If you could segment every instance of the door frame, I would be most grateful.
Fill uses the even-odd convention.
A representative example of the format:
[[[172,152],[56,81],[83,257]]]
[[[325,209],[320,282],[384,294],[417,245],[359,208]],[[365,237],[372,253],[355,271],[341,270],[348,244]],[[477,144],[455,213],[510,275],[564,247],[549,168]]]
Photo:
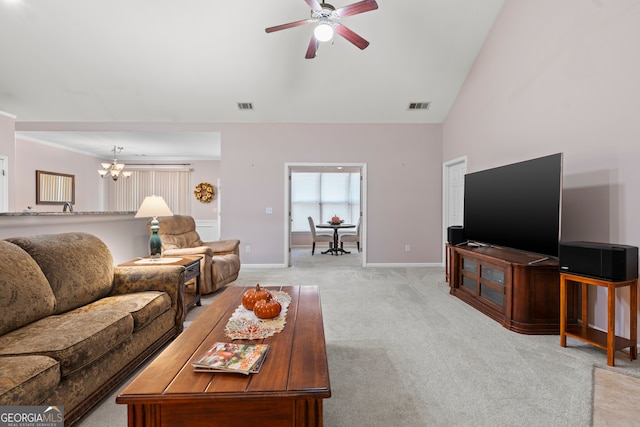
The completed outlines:
[[[9,207],[8,205],[9,201],[8,194],[9,167],[9,161],[8,156],[0,155],[0,184],[2,187],[2,200],[0,200],[0,212],[8,212]]]
[[[450,186],[449,173],[450,169],[456,166],[463,165],[465,173],[466,174],[468,164],[467,155],[449,161],[443,162],[443,187],[442,196],[443,194],[442,207],[443,211],[442,218],[442,263],[445,264],[446,256],[447,231],[449,214],[449,201],[451,190]]]
[[[326,167],[330,168],[343,167],[348,168],[355,167],[360,168],[361,173],[360,198],[361,211],[362,221],[360,231],[360,245],[362,256],[362,267],[366,266],[366,233],[367,223],[366,219],[367,211],[366,191],[367,181],[367,167],[366,163],[285,163],[284,180],[285,191],[284,212],[285,212],[284,219],[284,265],[291,268],[291,184],[290,176],[293,169],[307,168],[315,170]]]

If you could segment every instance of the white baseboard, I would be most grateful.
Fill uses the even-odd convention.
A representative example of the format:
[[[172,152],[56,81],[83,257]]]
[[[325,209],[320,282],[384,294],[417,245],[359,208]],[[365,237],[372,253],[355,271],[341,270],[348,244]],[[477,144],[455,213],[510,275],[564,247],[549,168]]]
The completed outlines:
[[[374,268],[378,267],[385,268],[412,267],[443,267],[441,263],[367,263],[364,267],[370,267]],[[268,268],[284,268],[288,267],[284,264],[250,264],[242,263],[241,268],[251,269]]]
[[[443,267],[442,263],[366,263],[364,267],[383,267],[387,268],[408,267]]]
[[[211,241],[219,241],[218,220],[196,220],[196,230],[200,237],[202,241],[206,242]]]
[[[284,264],[248,264],[245,263],[241,264],[241,269],[253,269],[272,268],[284,268],[288,267],[283,263]]]

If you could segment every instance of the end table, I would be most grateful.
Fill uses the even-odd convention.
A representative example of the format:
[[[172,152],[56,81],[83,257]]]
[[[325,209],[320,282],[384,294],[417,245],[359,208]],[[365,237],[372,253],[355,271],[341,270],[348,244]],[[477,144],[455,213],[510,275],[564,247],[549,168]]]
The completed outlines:
[[[606,350],[607,354],[607,366],[615,366],[615,350],[629,348],[630,360],[636,360],[637,353],[637,279],[619,282],[615,282],[583,276],[564,273],[560,273],[560,345],[566,348],[566,336],[571,337]],[[607,288],[607,331],[605,332],[588,327],[588,285]],[[616,289],[630,286],[629,339],[615,335],[616,299]],[[582,285],[582,313],[580,326],[573,327],[567,326],[567,308],[568,282],[574,282]]]
[[[186,284],[193,279],[195,279],[195,289],[193,294],[189,293],[185,293],[185,297],[187,310],[193,307],[194,305],[201,306],[200,277],[200,267],[201,257],[186,256],[184,257],[169,257],[152,259],[148,257],[143,257],[128,261],[118,265],[121,266],[182,266],[185,268],[184,283],[186,290]]]

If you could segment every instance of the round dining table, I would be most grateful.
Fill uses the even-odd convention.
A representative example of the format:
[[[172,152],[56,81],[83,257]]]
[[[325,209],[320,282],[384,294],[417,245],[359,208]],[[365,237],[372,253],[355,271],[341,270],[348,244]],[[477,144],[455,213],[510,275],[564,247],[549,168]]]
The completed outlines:
[[[333,245],[327,250],[320,253],[325,254],[339,255],[344,253],[348,254],[351,252],[345,250],[339,246],[339,238],[338,229],[345,229],[354,228],[357,226],[353,224],[337,223],[329,223],[325,224],[317,224],[315,228],[326,229],[332,228],[334,230],[333,241]]]

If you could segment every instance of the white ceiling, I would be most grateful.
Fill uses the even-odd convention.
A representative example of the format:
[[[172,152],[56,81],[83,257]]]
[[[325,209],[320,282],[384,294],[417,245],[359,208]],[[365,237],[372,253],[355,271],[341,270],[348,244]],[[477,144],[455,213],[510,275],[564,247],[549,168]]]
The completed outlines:
[[[122,157],[188,157],[192,152],[219,142],[219,134],[203,132],[175,133],[154,141],[153,153],[148,149],[148,132],[76,132],[68,134],[59,131],[77,129],[77,123],[439,123],[443,122],[500,9],[505,0],[378,0],[379,9],[342,19],[342,23],[371,43],[362,51],[337,35],[332,44],[321,44],[316,59],[304,59],[313,26],[308,25],[267,34],[265,28],[310,17],[309,7],[304,0],[105,0],[0,0],[0,110],[17,116],[17,127],[30,129],[24,135],[104,157],[114,145],[123,146]],[[428,110],[409,111],[410,102],[431,102]],[[236,104],[250,101],[255,109],[241,112]],[[358,0],[332,0],[336,9]],[[57,131],[53,134],[33,133],[33,129]],[[51,126],[51,122],[66,122],[66,128]]]

